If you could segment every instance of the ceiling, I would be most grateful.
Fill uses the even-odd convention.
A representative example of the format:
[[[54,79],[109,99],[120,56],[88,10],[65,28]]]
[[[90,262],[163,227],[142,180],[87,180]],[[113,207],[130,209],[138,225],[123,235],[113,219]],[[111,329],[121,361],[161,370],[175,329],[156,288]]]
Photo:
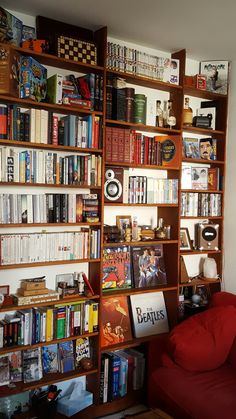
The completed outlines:
[[[94,30],[106,25],[110,36],[165,51],[171,52],[186,48],[188,57],[200,60],[204,59],[231,60],[236,59],[235,37],[236,33],[236,2],[232,0],[150,0],[143,1],[137,0],[9,0],[2,0],[0,5],[6,8],[31,15],[41,15]]]

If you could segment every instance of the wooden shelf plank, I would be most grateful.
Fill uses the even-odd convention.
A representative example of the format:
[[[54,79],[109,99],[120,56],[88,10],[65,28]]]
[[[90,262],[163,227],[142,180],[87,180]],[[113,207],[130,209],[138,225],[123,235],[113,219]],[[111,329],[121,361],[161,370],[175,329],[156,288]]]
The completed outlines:
[[[62,58],[56,56],[51,54],[43,53],[36,52],[29,49],[18,47],[12,47],[22,55],[28,55],[33,57],[37,60],[42,64],[59,68],[67,69],[72,71],[89,73],[90,72],[99,73],[104,71],[104,67],[96,65],[88,64],[80,62],[75,62],[75,61]]]
[[[209,100],[218,100],[227,101],[227,95],[220,94],[205,90],[203,90],[191,87],[184,85],[183,87],[183,91],[184,95],[186,95],[201,98]]]
[[[129,83],[142,86],[151,88],[163,91],[172,92],[178,92],[182,93],[182,86],[164,82],[149,78],[148,77],[140,76],[119,71],[115,70],[107,69],[107,74],[123,78]]]
[[[13,269],[23,268],[28,267],[47,266],[54,265],[69,264],[73,264],[78,263],[76,264],[87,263],[96,263],[101,261],[101,259],[99,258],[97,259],[87,259],[69,260],[53,261],[49,261],[30,263],[26,263],[7,265],[0,265],[0,270]]]
[[[48,188],[46,187],[53,188],[65,188],[88,189],[101,190],[101,186],[88,185],[70,184],[49,184],[39,183],[35,183],[11,182],[0,182],[0,186],[8,186],[6,187],[12,186],[35,187],[39,187]]]
[[[105,161],[105,165],[113,166],[117,166],[135,168],[145,169],[162,170],[174,170],[179,171],[180,169],[180,167],[165,166],[155,165],[134,164],[132,163],[114,162],[109,162]]]
[[[73,147],[69,146],[59,145],[48,144],[36,143],[25,141],[8,140],[4,140],[0,139],[0,145],[6,146],[17,147],[45,149],[59,151],[64,151],[88,154],[103,154],[103,149],[89,148]]]
[[[103,246],[104,248],[108,247],[125,246],[146,246],[160,244],[178,244],[178,240],[171,240],[165,239],[167,240],[151,240],[141,241],[143,240],[137,241],[128,242],[108,243],[104,243]]]
[[[113,125],[123,126],[127,127],[141,131],[145,131],[150,132],[160,133],[163,135],[172,135],[181,134],[181,132],[179,129],[175,129],[163,128],[149,125],[139,124],[124,121],[116,120],[111,120],[107,119],[106,122],[106,124]]]
[[[208,129],[196,127],[191,126],[193,127],[183,127],[183,132],[187,132],[199,134],[208,135],[208,136],[219,135],[223,136],[225,135],[225,131],[215,130]]]
[[[35,307],[35,306],[40,307],[45,307],[45,305],[50,306],[54,306],[60,304],[65,304],[70,303],[72,304],[78,301],[91,300],[96,300],[100,298],[101,297],[97,294],[94,295],[90,297],[87,297],[84,295],[73,296],[62,299],[60,299],[56,301],[51,301],[40,303],[35,303],[23,305],[1,305],[0,310],[0,312],[14,311],[19,310],[29,309]]]
[[[0,100],[6,102],[13,103],[17,103],[21,105],[26,108],[28,107],[32,108],[46,109],[50,110],[55,111],[58,113],[67,114],[72,114],[74,113],[84,115],[89,115],[93,114],[94,115],[103,116],[103,113],[99,111],[95,111],[83,108],[78,106],[68,105],[62,105],[43,102],[37,102],[30,99],[23,99],[7,95],[1,94],[0,95]]]

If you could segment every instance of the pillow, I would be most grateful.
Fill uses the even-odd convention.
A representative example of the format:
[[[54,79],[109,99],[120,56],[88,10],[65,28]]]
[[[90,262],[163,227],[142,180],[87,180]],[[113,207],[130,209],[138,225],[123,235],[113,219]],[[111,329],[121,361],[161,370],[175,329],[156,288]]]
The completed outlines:
[[[209,309],[202,313],[194,315],[175,327],[169,335],[168,344],[168,350],[173,359],[178,365],[187,370],[198,372],[211,370],[217,368],[225,362],[230,350],[236,334],[236,308],[232,306],[218,307]]]

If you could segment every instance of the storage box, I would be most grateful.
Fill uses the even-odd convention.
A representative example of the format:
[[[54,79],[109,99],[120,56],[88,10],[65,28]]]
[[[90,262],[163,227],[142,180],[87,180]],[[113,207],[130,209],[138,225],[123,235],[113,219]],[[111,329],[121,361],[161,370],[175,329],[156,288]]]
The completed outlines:
[[[19,77],[20,85],[20,98],[29,98],[35,100],[39,102],[45,100],[46,96],[47,84],[47,69],[31,57],[26,57],[22,56],[20,60],[20,73]]]
[[[12,96],[18,97],[19,93],[19,81],[18,76],[20,61],[20,54],[12,49],[9,45],[4,44],[0,43],[0,94],[8,94]]]
[[[57,412],[64,415],[68,417],[70,417],[80,411],[93,404],[93,395],[92,393],[85,390],[81,390],[81,391],[77,397],[72,399],[71,396],[65,396],[60,399],[58,399],[57,408]]]

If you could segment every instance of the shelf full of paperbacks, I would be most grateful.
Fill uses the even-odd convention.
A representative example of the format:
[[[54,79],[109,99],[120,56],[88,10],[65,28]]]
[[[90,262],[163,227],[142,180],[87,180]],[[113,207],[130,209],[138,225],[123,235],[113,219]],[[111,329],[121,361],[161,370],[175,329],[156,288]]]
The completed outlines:
[[[63,223],[99,223],[99,200],[97,194],[50,194],[9,194],[0,194],[0,224],[16,224],[24,226],[27,224],[46,224],[50,223],[54,224]]]
[[[72,155],[64,155],[57,153],[44,150],[29,150],[6,147],[0,147],[0,155],[2,163],[2,169],[0,172],[0,181],[5,182],[38,184],[57,185],[65,185],[88,186],[101,187],[101,156],[93,154],[83,155],[74,154]]]
[[[0,238],[1,242],[1,266],[24,264],[45,263],[69,261],[97,259],[100,257],[100,230],[90,229],[81,226],[80,231],[73,232],[41,233],[17,234],[1,234]],[[9,249],[14,249],[14,251],[9,251]]]
[[[78,148],[86,148],[101,149],[102,141],[102,125],[101,117],[93,114],[81,116],[72,114],[66,115],[59,109],[56,111],[31,107],[27,109],[26,104],[18,104],[0,103],[0,113],[1,117],[0,132],[0,140],[8,140],[34,143],[44,145],[77,147]]]

